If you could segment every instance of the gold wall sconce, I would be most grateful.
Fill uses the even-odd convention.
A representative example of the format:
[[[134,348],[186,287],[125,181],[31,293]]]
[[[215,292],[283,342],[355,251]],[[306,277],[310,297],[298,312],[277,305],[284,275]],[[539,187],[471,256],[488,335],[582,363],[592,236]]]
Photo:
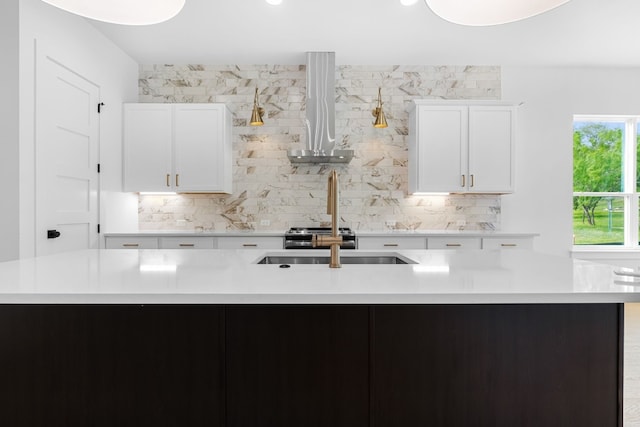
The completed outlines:
[[[379,88],[377,106],[372,110],[372,114],[375,118],[373,125],[376,128],[384,128],[388,127],[385,115],[382,108],[381,92],[381,88]]]
[[[258,87],[255,91],[254,103],[250,121],[250,126],[261,126],[265,123],[263,121],[264,109],[259,106],[258,97]]]

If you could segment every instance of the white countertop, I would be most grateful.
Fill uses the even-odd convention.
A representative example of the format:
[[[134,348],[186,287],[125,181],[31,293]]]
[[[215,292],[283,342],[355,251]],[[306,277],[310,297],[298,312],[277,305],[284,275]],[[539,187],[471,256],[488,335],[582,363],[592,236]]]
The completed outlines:
[[[331,269],[326,265],[293,265],[289,268],[281,268],[277,265],[256,265],[256,261],[266,254],[328,254],[328,250],[303,251],[221,250],[88,250],[0,263],[0,303],[127,303],[142,304],[165,303],[217,303],[224,304],[247,303],[357,303],[370,304],[399,303],[403,304],[504,303],[640,302],[640,279],[625,278],[614,274],[614,267],[523,250],[466,250],[462,251],[412,250],[394,252],[419,262],[412,265],[361,265],[345,264],[339,269]],[[380,251],[341,251],[345,256],[365,253],[374,254]]]

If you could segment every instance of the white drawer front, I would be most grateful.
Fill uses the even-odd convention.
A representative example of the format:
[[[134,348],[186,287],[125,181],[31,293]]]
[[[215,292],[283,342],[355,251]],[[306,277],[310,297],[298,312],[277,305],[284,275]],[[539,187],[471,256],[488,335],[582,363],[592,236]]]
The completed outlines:
[[[158,239],[155,237],[106,237],[106,249],[158,249]]]
[[[483,249],[533,249],[533,238],[482,238],[482,245]]]
[[[215,249],[215,237],[161,237],[159,240],[159,247],[162,249]]]
[[[481,249],[481,238],[477,237],[429,237],[427,240],[427,245],[428,249]]]
[[[244,236],[240,237],[218,237],[218,248],[221,249],[283,249],[283,237],[275,237],[263,236],[257,237]]]
[[[358,249],[378,250],[383,249],[392,250],[399,249],[426,249],[426,237],[410,236],[404,237],[390,236],[388,237],[358,237]]]

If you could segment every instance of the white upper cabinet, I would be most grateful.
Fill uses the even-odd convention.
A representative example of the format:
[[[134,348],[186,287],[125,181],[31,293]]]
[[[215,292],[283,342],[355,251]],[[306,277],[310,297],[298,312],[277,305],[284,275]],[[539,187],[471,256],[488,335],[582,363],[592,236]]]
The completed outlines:
[[[432,193],[436,192],[457,193],[513,193],[513,172],[516,106],[510,103],[485,101],[415,101],[410,114],[409,139],[409,193]]]
[[[124,187],[124,191],[171,191],[172,145],[172,107],[165,104],[124,104],[124,112],[123,135]]]
[[[207,192],[232,193],[231,114],[224,104],[124,104],[124,190],[133,192],[144,191]]]

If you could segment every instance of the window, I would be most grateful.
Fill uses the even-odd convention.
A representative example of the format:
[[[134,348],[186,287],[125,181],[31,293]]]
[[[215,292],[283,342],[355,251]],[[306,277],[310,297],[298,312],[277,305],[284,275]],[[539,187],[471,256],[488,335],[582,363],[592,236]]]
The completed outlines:
[[[638,237],[639,197],[640,182],[638,178],[638,140],[640,116],[575,116],[573,126],[573,223],[574,245],[612,245],[638,248]]]

